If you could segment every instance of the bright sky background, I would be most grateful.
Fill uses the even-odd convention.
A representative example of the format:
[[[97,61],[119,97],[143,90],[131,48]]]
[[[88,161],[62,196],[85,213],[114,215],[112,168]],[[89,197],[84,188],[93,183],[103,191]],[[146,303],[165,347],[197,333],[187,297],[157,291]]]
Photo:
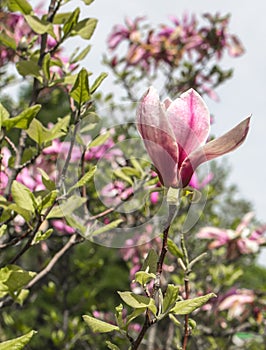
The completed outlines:
[[[217,136],[230,129],[252,112],[251,130],[245,143],[236,151],[224,157],[232,167],[232,171],[230,175],[230,182],[237,183],[240,190],[240,196],[249,200],[253,203],[257,217],[262,222],[266,222],[265,204],[266,190],[263,183],[266,179],[265,151],[266,147],[266,68],[266,23],[265,19],[266,3],[260,0],[245,1],[241,0],[162,0],[137,0],[133,1],[115,0],[96,0],[89,6],[82,6],[82,17],[96,17],[99,21],[97,28],[91,42],[93,46],[92,50],[83,64],[87,69],[92,71],[96,75],[107,68],[100,64],[102,55],[106,50],[106,38],[114,24],[123,23],[125,15],[131,18],[141,15],[147,16],[148,21],[153,24],[164,23],[170,23],[168,19],[169,15],[181,16],[185,11],[199,15],[205,12],[226,14],[231,12],[230,32],[237,34],[244,45],[246,52],[243,57],[237,58],[226,57],[223,62],[225,67],[234,69],[234,76],[218,89],[220,99],[219,103],[208,100],[206,101],[212,114],[214,114],[216,122],[212,129]],[[102,87],[106,92],[115,90],[111,79],[107,78]],[[70,10],[81,5],[83,1],[73,0],[64,8]],[[266,252],[261,257],[260,261],[266,265]],[[74,44],[83,45],[75,42]]]

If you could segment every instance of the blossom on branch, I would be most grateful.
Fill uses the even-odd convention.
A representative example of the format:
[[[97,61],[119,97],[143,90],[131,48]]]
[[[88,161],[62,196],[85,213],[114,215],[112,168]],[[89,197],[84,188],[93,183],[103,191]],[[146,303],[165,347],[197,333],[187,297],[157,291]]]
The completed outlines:
[[[195,90],[190,89],[173,101],[168,98],[163,102],[160,101],[157,91],[151,86],[140,101],[137,112],[137,126],[151,160],[156,168],[162,184],[166,187],[173,187],[182,188],[188,185],[194,172],[199,165],[234,150],[242,144],[248,134],[250,116],[228,132],[222,136],[206,143],[210,130],[210,115],[207,106],[199,94]]]

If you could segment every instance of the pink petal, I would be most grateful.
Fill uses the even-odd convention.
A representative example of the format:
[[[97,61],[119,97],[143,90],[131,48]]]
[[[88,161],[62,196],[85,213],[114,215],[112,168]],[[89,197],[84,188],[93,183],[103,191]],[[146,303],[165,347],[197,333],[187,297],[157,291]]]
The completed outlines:
[[[158,170],[161,181],[166,187],[175,186],[177,185],[177,173],[178,153],[178,149],[172,129],[166,115],[164,105],[160,103],[159,96],[155,89],[151,87],[142,98],[138,107],[137,114],[137,127],[144,141],[148,153],[154,165]]]
[[[222,136],[209,142],[202,147],[200,147],[194,151],[186,158],[181,167],[180,172],[180,181],[182,182],[182,186],[185,187],[189,182],[193,173],[199,165],[205,162],[216,158],[232,151],[239,147],[244,141],[247,135],[249,129],[250,117],[248,117],[228,132]]]
[[[192,151],[205,143],[209,134],[210,124],[210,115],[207,106],[199,94],[194,89],[190,89],[179,97],[171,103],[167,110],[167,115],[174,132],[176,140],[179,146],[179,165],[180,167],[183,161]]]

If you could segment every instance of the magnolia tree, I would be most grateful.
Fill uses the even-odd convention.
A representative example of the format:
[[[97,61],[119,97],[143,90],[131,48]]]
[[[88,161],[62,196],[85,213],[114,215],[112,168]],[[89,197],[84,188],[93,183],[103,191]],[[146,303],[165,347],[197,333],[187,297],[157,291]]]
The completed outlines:
[[[225,180],[228,169],[208,162],[236,149],[245,141],[249,127],[249,116],[218,139],[210,135],[211,115],[202,97],[204,93],[217,100],[216,87],[231,76],[231,70],[226,71],[218,65],[226,51],[235,58],[244,51],[239,39],[228,31],[229,16],[205,14],[200,22],[195,17],[171,18],[171,23],[154,28],[143,22],[145,18],[126,19],[126,25],[116,25],[108,38],[109,54],[104,57],[104,62],[114,75],[126,98],[118,105],[111,93],[97,92],[107,73],[93,77],[93,67],[82,68],[80,62],[90,53],[90,45],[75,49],[68,57],[63,50],[64,43],[76,37],[89,41],[98,22],[93,17],[81,18],[79,8],[64,10],[65,1],[51,0],[48,9],[34,8],[25,0],[7,0],[1,5],[0,64],[1,73],[0,136],[1,146],[0,191],[0,250],[0,305],[2,309],[0,331],[0,349],[44,348],[65,349],[229,349],[263,349],[265,342],[265,270],[257,266],[255,258],[265,243],[264,233],[266,227],[257,223],[248,202],[236,198],[236,187],[226,185]],[[4,92],[9,84],[23,84],[20,94],[15,100]],[[151,84],[160,85],[160,94],[171,96],[162,99]],[[16,67],[16,73],[10,74],[11,66]],[[89,6],[92,0],[83,0]],[[124,51],[118,46],[124,42]]]

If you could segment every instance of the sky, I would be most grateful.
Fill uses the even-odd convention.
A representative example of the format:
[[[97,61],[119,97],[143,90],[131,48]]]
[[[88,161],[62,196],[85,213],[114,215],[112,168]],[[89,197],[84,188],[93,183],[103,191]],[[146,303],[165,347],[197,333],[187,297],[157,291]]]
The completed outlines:
[[[215,115],[215,123],[212,130],[218,136],[229,130],[248,115],[252,114],[251,127],[247,140],[239,149],[222,158],[227,160],[232,169],[229,181],[238,185],[240,192],[240,196],[252,202],[257,218],[262,222],[266,222],[265,202],[266,192],[264,185],[266,178],[266,167],[265,163],[266,153],[266,113],[265,109],[266,101],[266,47],[265,43],[266,25],[265,17],[266,3],[260,0],[247,1],[239,0],[206,0],[202,1],[196,0],[165,0],[161,1],[147,0],[124,1],[124,0],[96,0],[89,6],[83,7],[82,16],[98,18],[99,22],[97,28],[91,41],[92,45],[92,50],[88,57],[83,63],[85,67],[97,74],[106,69],[100,63],[102,55],[106,50],[106,38],[114,24],[123,23],[125,16],[132,18],[141,15],[147,16],[147,20],[154,25],[161,23],[169,23],[169,15],[181,16],[185,12],[199,15],[206,12],[226,14],[231,13],[230,32],[238,35],[244,45],[246,52],[242,57],[238,58],[225,57],[223,65],[234,70],[234,76],[217,90],[221,102],[206,100],[211,113]],[[103,89],[112,91],[114,87],[111,78],[104,82]],[[260,262],[266,264],[266,250],[260,257]],[[80,6],[81,1],[70,1],[72,9],[74,4]]]

